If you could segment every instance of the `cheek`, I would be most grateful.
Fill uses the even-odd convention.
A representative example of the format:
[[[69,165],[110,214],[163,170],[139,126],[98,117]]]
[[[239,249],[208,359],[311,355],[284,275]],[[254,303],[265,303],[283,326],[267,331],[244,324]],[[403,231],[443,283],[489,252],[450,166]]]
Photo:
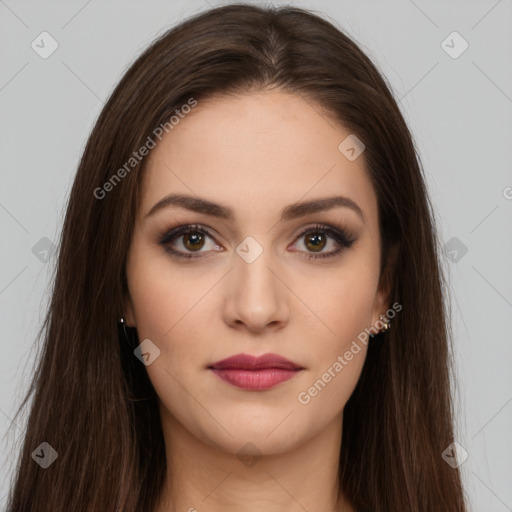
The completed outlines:
[[[195,405],[186,390],[190,387],[186,376],[191,372],[196,375],[206,363],[206,352],[201,344],[193,341],[206,338],[204,331],[206,322],[197,322],[204,314],[205,295],[214,285],[214,279],[209,276],[190,278],[190,272],[181,272],[170,264],[166,256],[155,255],[154,250],[139,246],[130,256],[127,265],[127,271],[129,290],[135,314],[135,318],[139,341],[149,339],[160,349],[160,354],[145,368],[157,394],[165,405],[166,409],[174,412],[179,416],[178,410],[194,410]]]
[[[373,309],[378,285],[379,271],[379,259],[373,255],[378,253],[367,250],[360,251],[330,273],[330,277],[317,282],[311,308],[318,316],[310,316],[317,325],[314,329],[322,342],[315,344],[314,364],[310,369],[310,375],[306,386],[302,389],[304,400],[298,400],[300,404],[307,405],[311,413],[318,408],[318,414],[326,407],[338,412],[344,407],[358,381],[366,357],[368,338],[364,330],[371,326]]]
[[[146,243],[137,245],[137,239],[134,239],[134,248],[127,263],[127,273],[130,296],[134,307],[137,327],[140,337],[144,337],[159,339],[166,334],[172,332],[201,299],[209,280],[207,276],[199,281],[190,278],[190,271],[181,271],[174,266],[168,256],[158,248],[151,247]]]
[[[211,323],[208,319],[211,313],[208,309],[212,295],[208,292],[214,292],[219,276],[207,271],[200,272],[189,269],[182,271],[170,262],[169,257],[141,244],[130,256],[127,266],[128,284],[134,310],[137,329],[140,342],[148,338],[160,349],[160,357],[156,359],[155,363],[147,366],[147,370],[156,387],[162,379],[168,381],[169,375],[163,373],[164,369],[169,371],[172,375],[178,377],[183,375],[192,368],[199,371],[209,361],[208,348],[201,345],[200,339],[208,341],[209,336],[205,330]]]
[[[364,330],[370,326],[374,294],[370,286],[353,287],[347,279],[347,288],[329,288],[326,293],[333,301],[326,301],[325,306],[322,310],[322,320],[331,330],[324,329],[324,334],[318,343],[315,343],[314,362],[309,369],[307,378],[296,397],[298,402],[308,417],[325,417],[327,410],[332,417],[339,413],[345,406],[357,384],[366,358],[368,337]]]
[[[339,349],[371,325],[373,311],[377,294],[379,275],[379,259],[369,248],[352,253],[335,268],[323,273],[316,271],[316,275],[308,275],[299,282],[303,283],[298,294],[302,297],[308,297],[305,301],[312,311],[311,316],[312,321],[320,326],[314,330],[319,334],[323,332],[322,338],[331,341],[326,345],[334,349]]]

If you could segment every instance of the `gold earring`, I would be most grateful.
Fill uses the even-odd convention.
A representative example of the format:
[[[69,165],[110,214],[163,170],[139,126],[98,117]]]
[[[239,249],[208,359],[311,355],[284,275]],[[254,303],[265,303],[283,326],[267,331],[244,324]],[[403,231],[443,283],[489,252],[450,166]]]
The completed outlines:
[[[383,327],[381,328],[381,332],[385,332],[389,330],[391,326],[391,322],[388,319],[384,314],[381,314],[380,317],[381,322],[383,323]]]

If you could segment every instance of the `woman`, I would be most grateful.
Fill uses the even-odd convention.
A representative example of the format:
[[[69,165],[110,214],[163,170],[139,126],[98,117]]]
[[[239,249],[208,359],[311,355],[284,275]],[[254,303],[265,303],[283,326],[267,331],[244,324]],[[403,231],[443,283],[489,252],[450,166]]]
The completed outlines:
[[[35,394],[8,511],[141,511],[202,510],[415,511],[466,511],[459,471],[444,461],[442,453],[454,441],[449,381],[449,333],[433,218],[425,183],[410,132],[381,74],[354,42],[323,18],[301,9],[229,5],[194,16],[160,37],[130,67],[103,109],[86,146],[70,196],[63,231],[52,299],[44,326],[44,350],[28,396]]]

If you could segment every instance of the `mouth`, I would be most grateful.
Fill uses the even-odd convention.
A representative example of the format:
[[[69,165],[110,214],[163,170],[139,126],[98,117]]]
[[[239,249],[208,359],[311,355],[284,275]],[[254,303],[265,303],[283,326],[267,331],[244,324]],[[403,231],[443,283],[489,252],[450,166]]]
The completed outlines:
[[[274,354],[267,354],[257,357],[245,354],[239,354],[212,364],[207,368],[214,374],[226,382],[239,388],[247,390],[265,390],[273,387],[296,376],[304,368],[297,364],[281,356]]]

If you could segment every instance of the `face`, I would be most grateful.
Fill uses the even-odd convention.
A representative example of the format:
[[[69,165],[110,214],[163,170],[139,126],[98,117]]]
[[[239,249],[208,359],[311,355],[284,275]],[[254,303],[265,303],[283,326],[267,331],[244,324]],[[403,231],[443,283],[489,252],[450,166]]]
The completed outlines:
[[[148,155],[141,186],[141,201],[127,262],[128,296],[124,312],[128,324],[137,328],[140,341],[150,339],[151,362],[145,368],[159,397],[162,416],[199,440],[233,454],[249,441],[263,454],[276,454],[292,449],[342,418],[343,409],[358,380],[366,354],[366,345],[357,339],[364,329],[374,325],[389,306],[379,284],[380,244],[376,195],[365,169],[364,154],[350,161],[337,147],[351,133],[322,113],[318,105],[288,93],[261,91],[234,97],[218,97],[202,101],[167,134]],[[214,363],[238,354],[257,356],[274,353],[294,363],[300,370],[211,370]],[[172,193],[188,196],[192,201],[160,202]],[[315,200],[342,197],[319,209]],[[199,199],[215,204],[207,207]]]

